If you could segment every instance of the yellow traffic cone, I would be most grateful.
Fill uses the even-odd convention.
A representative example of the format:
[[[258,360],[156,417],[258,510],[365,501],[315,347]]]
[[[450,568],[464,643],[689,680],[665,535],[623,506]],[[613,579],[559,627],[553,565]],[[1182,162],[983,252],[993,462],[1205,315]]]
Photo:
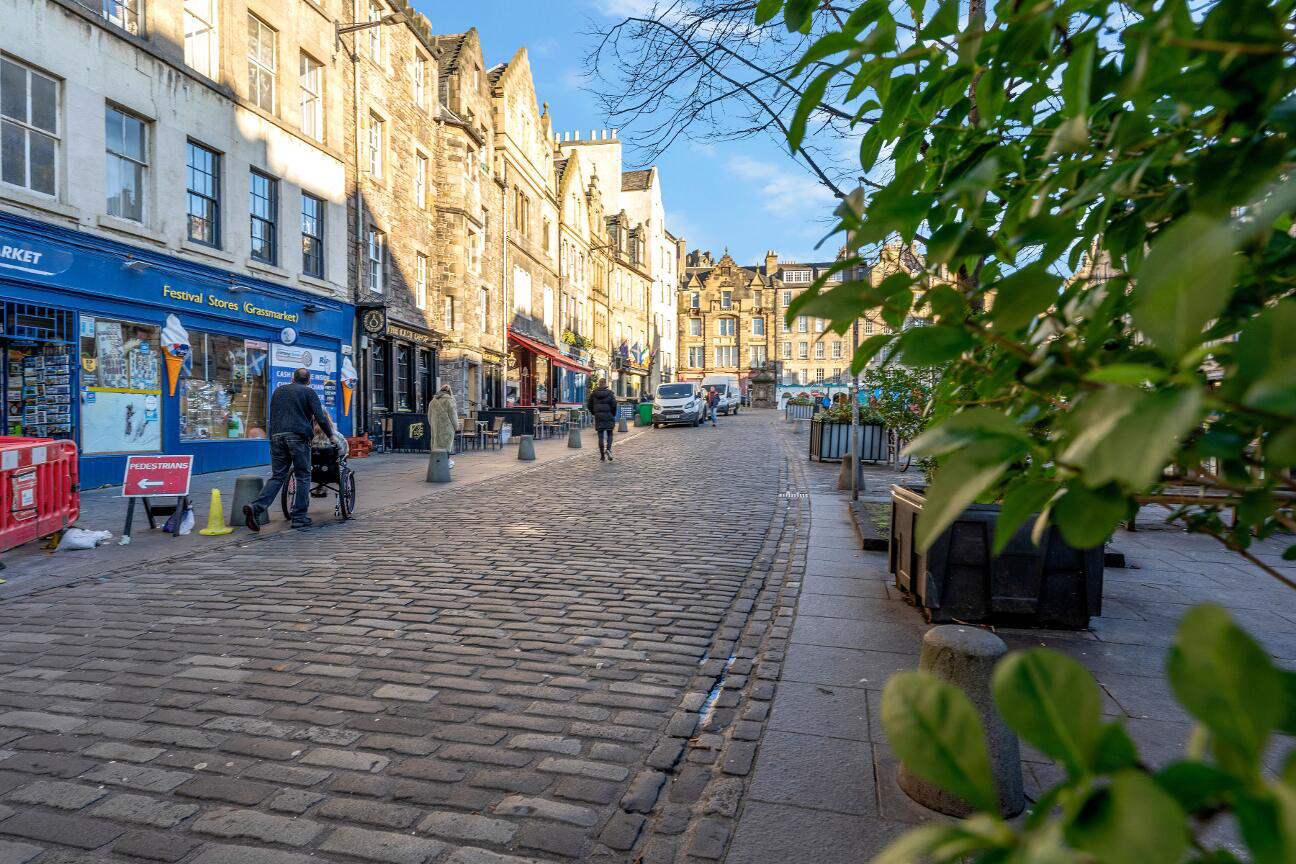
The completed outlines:
[[[199,534],[208,536],[217,535],[225,535],[231,533],[234,529],[226,525],[223,513],[220,490],[213,487],[207,526],[199,531]]]

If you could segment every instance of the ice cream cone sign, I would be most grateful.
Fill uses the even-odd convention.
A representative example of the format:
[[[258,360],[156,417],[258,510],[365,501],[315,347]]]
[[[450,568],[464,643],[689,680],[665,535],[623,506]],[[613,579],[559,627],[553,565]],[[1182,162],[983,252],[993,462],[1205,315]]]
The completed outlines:
[[[358,380],[358,374],[349,356],[344,356],[342,363],[340,379],[343,397],[343,416],[349,416],[353,393]]]
[[[174,397],[181,370],[190,351],[189,335],[175,314],[169,314],[161,333],[162,347],[167,370],[169,394]]]

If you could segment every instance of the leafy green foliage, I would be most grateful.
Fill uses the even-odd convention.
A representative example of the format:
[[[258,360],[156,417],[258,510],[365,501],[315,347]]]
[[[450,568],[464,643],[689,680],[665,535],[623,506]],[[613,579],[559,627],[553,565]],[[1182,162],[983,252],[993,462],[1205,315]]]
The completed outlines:
[[[821,314],[838,330],[868,311],[896,330],[867,340],[851,362],[857,372],[872,359],[941,371],[922,418],[931,435],[948,426],[961,443],[938,453],[915,442],[939,462],[919,538],[930,543],[969,500],[1002,500],[1010,516],[995,543],[1000,547],[1036,513],[1057,524],[1067,541],[1095,546],[1142,497],[1163,493],[1169,477],[1184,478],[1217,494],[1209,505],[1179,509],[1173,517],[1235,549],[1296,531],[1296,349],[1296,96],[1296,42],[1289,33],[1296,0],[1210,0],[1196,7],[1179,0],[1043,0],[1029,5],[1003,0],[966,16],[958,0],[869,0],[830,7],[810,0],[759,0],[757,18],[818,35],[798,69],[811,73],[789,140],[794,149],[825,98],[859,123],[861,184],[834,211],[847,252],[838,271],[867,266],[881,244],[904,250],[916,264],[878,283],[820,280],[798,298],[790,314]],[[952,428],[961,415],[982,407],[1004,421]],[[1237,505],[1237,526],[1222,518]]]
[[[1275,732],[1282,732],[1293,695],[1290,673],[1276,669],[1262,649],[1217,606],[1193,609],[1181,622],[1170,657],[1171,682],[1184,707],[1201,723],[1200,737],[1213,743],[1209,749],[1155,771],[1143,763],[1123,724],[1102,718],[1100,689],[1091,674],[1077,662],[1046,648],[1009,653],[997,666],[991,683],[995,705],[1007,726],[1065,769],[1065,778],[1034,801],[1034,810],[1012,826],[1000,819],[993,789],[982,788],[989,778],[982,727],[970,701],[956,688],[923,672],[902,672],[889,681],[883,694],[883,723],[890,745],[911,771],[974,803],[983,810],[958,823],[923,826],[906,834],[875,859],[875,864],[1030,861],[1172,864],[1183,861],[1237,861],[1228,849],[1211,849],[1205,836],[1214,823],[1234,818],[1256,864],[1296,860],[1296,767],[1275,778],[1258,769],[1258,758]],[[1196,857],[1184,858],[1191,844]]]

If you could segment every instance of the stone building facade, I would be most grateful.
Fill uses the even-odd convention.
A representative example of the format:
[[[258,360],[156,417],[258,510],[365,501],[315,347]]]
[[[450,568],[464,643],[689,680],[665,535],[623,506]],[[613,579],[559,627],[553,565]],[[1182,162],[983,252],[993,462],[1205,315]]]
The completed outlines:
[[[359,371],[366,429],[373,432],[396,415],[421,415],[436,386],[438,353],[448,334],[443,308],[435,294],[434,272],[437,258],[435,167],[441,159],[436,120],[439,114],[437,45],[426,20],[399,0],[368,0],[360,5],[365,27],[339,37],[344,50],[345,138],[347,185],[349,192],[348,236],[351,259],[350,285],[357,305]]]
[[[689,255],[679,296],[678,318],[679,322],[680,380],[698,381],[710,374],[732,374],[738,376],[745,393],[748,379],[753,372],[762,369],[771,357],[774,328],[773,291],[757,268],[740,267],[726,251],[717,262],[708,253],[696,252]]]

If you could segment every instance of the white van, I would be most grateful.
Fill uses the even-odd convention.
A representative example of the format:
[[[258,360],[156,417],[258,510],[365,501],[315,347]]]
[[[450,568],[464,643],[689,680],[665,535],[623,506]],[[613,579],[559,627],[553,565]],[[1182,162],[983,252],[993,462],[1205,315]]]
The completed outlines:
[[[703,403],[695,384],[685,382],[659,384],[656,390],[652,411],[652,422],[655,429],[665,425],[683,424],[697,427],[704,415]]]
[[[726,415],[738,413],[741,405],[741,394],[737,375],[718,374],[704,377],[701,383],[701,388],[704,394],[713,387],[721,394],[717,409],[718,413]]]

